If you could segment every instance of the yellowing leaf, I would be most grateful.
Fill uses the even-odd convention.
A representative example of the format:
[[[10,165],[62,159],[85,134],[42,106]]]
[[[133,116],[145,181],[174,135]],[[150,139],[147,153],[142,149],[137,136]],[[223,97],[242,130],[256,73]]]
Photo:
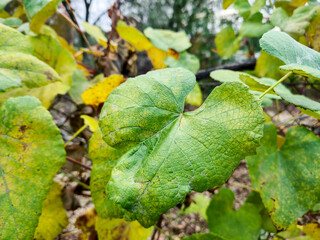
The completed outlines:
[[[98,233],[99,240],[147,240],[148,238],[151,234],[153,230],[153,227],[149,228],[145,228],[140,225],[139,222],[135,221],[131,222],[128,222],[123,219],[105,219],[98,217],[97,216],[96,229]]]
[[[36,0],[22,0],[22,2],[26,11],[28,18],[31,20],[30,27],[31,30],[36,33],[40,33],[42,25],[44,24],[46,20],[56,12],[56,7],[60,0],[40,0],[42,1]]]
[[[105,101],[113,89],[120,85],[124,81],[124,77],[121,75],[111,75],[103,80],[103,81],[98,83],[84,91],[82,95],[81,96],[84,102],[88,105],[97,106],[101,103],[105,102]]]
[[[119,21],[117,25],[116,29],[122,39],[123,39],[132,45],[137,51],[141,51],[150,49],[152,46],[151,42],[145,37],[143,33],[142,33],[134,27],[130,26],[128,26],[125,22],[121,21]]]
[[[88,125],[91,131],[94,132],[97,128],[98,130],[98,120],[89,116],[85,115],[81,115],[80,117],[84,120],[85,125]]]
[[[108,41],[104,34],[99,27],[92,25],[84,21],[83,20],[82,24],[86,32],[90,35],[95,38],[95,40],[99,43],[100,39],[101,40],[105,42],[107,42]]]
[[[190,105],[198,107],[201,106],[203,99],[202,93],[200,88],[197,82],[195,86],[193,89],[187,96],[185,102]]]
[[[320,239],[320,225],[317,223],[310,223],[304,226],[303,227],[303,232],[313,240],[317,240]]]
[[[62,231],[68,224],[68,217],[64,208],[63,203],[61,197],[61,187],[59,183],[55,182],[51,185],[48,195],[42,205],[42,211],[41,215],[39,219],[39,223],[35,233],[34,240],[42,240],[53,239],[59,235]]]
[[[169,49],[169,52],[166,52],[160,49],[153,46],[147,50],[147,54],[155,69],[162,69],[167,67],[166,63],[165,65],[165,60],[167,57],[171,57],[177,60],[178,59],[180,54],[173,50]]]
[[[42,105],[48,108],[57,94],[64,94],[71,88],[72,82],[72,76],[76,68],[76,63],[71,53],[67,50],[63,48],[58,40],[51,36],[42,34],[34,37],[30,37],[30,41],[34,48],[34,55],[39,59],[45,62],[57,71],[59,74],[63,82],[53,83],[48,85],[40,88],[32,89],[30,92],[30,94],[39,98],[42,103]]]
[[[153,46],[147,50],[147,53],[150,60],[155,69],[161,69],[166,68],[166,63],[165,65],[164,60],[168,57],[168,53],[164,51]]]

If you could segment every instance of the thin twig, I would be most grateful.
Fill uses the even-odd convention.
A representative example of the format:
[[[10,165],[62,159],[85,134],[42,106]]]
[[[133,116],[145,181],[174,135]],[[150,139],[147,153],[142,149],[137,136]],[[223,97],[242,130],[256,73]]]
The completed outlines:
[[[74,163],[87,169],[89,170],[93,169],[91,167],[84,164],[68,156],[65,158],[69,161]]]

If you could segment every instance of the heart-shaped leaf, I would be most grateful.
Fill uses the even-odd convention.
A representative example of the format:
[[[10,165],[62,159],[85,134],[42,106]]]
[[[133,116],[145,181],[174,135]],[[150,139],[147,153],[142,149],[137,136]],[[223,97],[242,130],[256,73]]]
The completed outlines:
[[[277,134],[276,127],[272,125],[266,125],[264,131],[264,136],[261,141],[261,145],[257,151],[257,155],[247,157],[247,162],[253,187],[260,191],[263,202],[277,227],[280,228],[287,227],[299,217],[309,210],[320,201],[320,187],[319,183],[320,167],[319,161],[320,143],[320,139],[307,129],[302,127],[293,127],[288,130],[285,141],[279,148],[277,144]]]
[[[41,213],[42,204],[45,199],[55,174],[61,168],[65,161],[65,152],[61,135],[59,130],[53,122],[50,114],[41,105],[37,98],[26,96],[25,97],[11,98],[4,102],[0,107],[0,182],[0,239],[32,239]]]
[[[214,89],[203,105],[193,112],[183,113],[184,101],[189,92],[195,87],[195,76],[189,71],[182,68],[169,68],[162,70],[154,71],[127,81],[112,92],[105,103],[100,116],[99,124],[103,137],[107,144],[126,152],[112,171],[112,175],[107,187],[109,197],[131,213],[144,226],[150,226],[157,220],[160,215],[183,200],[189,191],[202,191],[220,185],[226,181],[234,169],[244,157],[254,153],[262,134],[262,124],[264,120],[260,103],[249,91],[247,87],[240,83],[227,83]]]

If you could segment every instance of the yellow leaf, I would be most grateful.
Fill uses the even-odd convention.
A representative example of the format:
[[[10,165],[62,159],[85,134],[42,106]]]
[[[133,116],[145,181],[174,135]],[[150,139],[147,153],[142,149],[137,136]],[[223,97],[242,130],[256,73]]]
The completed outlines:
[[[164,61],[167,57],[171,57],[177,60],[178,59],[179,59],[180,54],[177,52],[171,49],[169,49],[169,52],[166,52],[160,49],[153,46],[147,50],[147,53],[149,58],[155,69],[162,69],[167,67],[167,66],[164,62]]]
[[[317,223],[310,223],[304,226],[303,227],[303,232],[313,240],[319,240],[320,238],[320,225]]]
[[[62,231],[68,224],[68,217],[64,208],[63,203],[61,197],[61,188],[60,183],[54,182],[51,186],[48,194],[45,200],[42,205],[42,211],[37,228],[35,232],[34,239],[39,240],[53,239],[59,235]]]
[[[123,82],[124,82],[124,77],[121,75],[111,75],[103,80],[103,81],[96,84],[84,91],[81,96],[84,102],[88,105],[97,106],[101,103],[104,103],[109,95],[113,89],[117,87]]]
[[[88,125],[91,131],[94,132],[97,128],[98,130],[98,120],[89,116],[85,115],[81,115],[80,117],[84,120],[85,125]]]
[[[122,39],[123,39],[129,43],[138,51],[142,51],[150,49],[152,46],[151,42],[144,36],[145,35],[135,28],[131,26],[128,26],[125,22],[121,21],[118,21],[118,23],[116,29]]]
[[[137,221],[129,222],[128,222],[123,219],[105,219],[98,217],[97,218],[96,225],[96,229],[98,233],[98,236],[99,240],[147,240],[148,238],[151,234],[153,230],[153,227],[147,229],[141,226]]]

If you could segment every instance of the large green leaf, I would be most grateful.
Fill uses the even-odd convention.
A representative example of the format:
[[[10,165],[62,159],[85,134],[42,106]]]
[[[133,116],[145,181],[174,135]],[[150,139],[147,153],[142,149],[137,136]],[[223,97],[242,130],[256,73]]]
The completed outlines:
[[[293,127],[288,130],[285,141],[279,150],[277,143],[277,134],[276,127],[272,125],[266,125],[264,131],[264,136],[261,141],[261,145],[257,151],[257,155],[246,158],[253,187],[259,190],[264,204],[268,210],[274,222],[278,228],[288,227],[294,221],[310,209],[320,201],[320,187],[319,183],[320,167],[319,163],[320,141],[312,132],[302,127]]]
[[[24,96],[26,97],[11,98],[4,102],[0,107],[0,182],[0,239],[32,239],[41,213],[42,204],[45,199],[55,174],[61,168],[65,161],[65,152],[61,135],[59,130],[53,122],[50,114],[41,106],[39,101],[35,97]]]
[[[30,24],[30,28],[33,32],[38,33],[40,33],[42,25],[44,24],[46,20],[56,12],[56,8],[58,4],[61,0],[22,0],[22,2],[26,11],[27,15],[31,22]]]
[[[56,182],[53,182],[47,195],[45,200],[42,205],[42,211],[41,215],[39,219],[39,223],[36,230],[34,238],[36,240],[44,240],[55,239],[69,223],[67,214],[64,208],[61,196],[61,192],[62,188],[60,184]]]
[[[97,211],[98,216],[102,218],[113,218],[115,217],[122,218],[126,211],[118,206],[114,202],[107,198],[105,190],[111,175],[112,168],[117,164],[118,160],[121,156],[121,151],[111,147],[104,142],[101,135],[100,129],[97,129],[93,134],[90,140],[89,147],[89,155],[92,161],[93,165],[92,169],[91,174],[90,186],[92,199],[94,204]]]
[[[251,8],[251,6],[249,2],[247,1],[249,0],[235,0],[234,4],[234,8],[238,11],[241,16],[246,19],[247,18],[250,16]]]
[[[265,33],[273,28],[273,25],[266,23],[257,22],[245,21],[242,25],[239,31],[239,35],[246,37],[260,37]]]
[[[185,32],[174,32],[169,30],[155,29],[149,27],[144,30],[144,34],[148,37],[153,45],[158,48],[164,51],[168,52],[169,48],[174,50],[178,52],[182,52],[192,46]]]
[[[236,36],[232,27],[228,26],[220,31],[216,36],[215,39],[215,43],[217,48],[218,54],[219,54],[221,58],[226,59],[230,58],[233,54],[237,52],[240,47],[242,39],[242,37],[241,36],[237,37]]]
[[[303,45],[296,41],[288,35],[286,33],[274,31],[269,31],[268,33],[264,34],[260,41],[261,48],[266,52],[273,56],[277,57],[284,62],[290,66],[283,66],[283,69],[287,70],[291,70],[299,74],[309,77],[320,78],[320,53],[317,52]]]
[[[234,194],[230,189],[226,188],[221,188],[217,194],[213,196],[210,204],[207,210],[208,220],[208,226],[210,231],[226,239],[239,240],[257,240],[260,233],[261,223],[260,209],[253,204],[248,202],[246,202],[236,211],[233,210],[233,204],[235,199]]]
[[[28,89],[43,86],[56,81],[60,80],[58,74],[48,65],[31,55],[33,51],[31,46],[27,38],[19,32],[0,23],[0,90],[0,94],[5,91],[23,87]],[[13,95],[9,93],[8,97]]]
[[[107,187],[107,192],[110,198],[132,213],[134,217],[145,226],[150,226],[157,220],[160,215],[183,200],[189,191],[202,191],[220,185],[226,181],[231,174],[233,170],[246,155],[254,154],[262,132],[262,124],[264,120],[260,103],[249,91],[247,87],[239,83],[228,83],[214,89],[203,105],[193,112],[183,113],[184,100],[195,84],[195,76],[189,71],[182,68],[169,68],[163,70],[153,71],[141,76],[128,80],[113,91],[106,101],[102,110],[99,123],[104,140],[111,146],[126,151],[112,171],[112,175]]]

